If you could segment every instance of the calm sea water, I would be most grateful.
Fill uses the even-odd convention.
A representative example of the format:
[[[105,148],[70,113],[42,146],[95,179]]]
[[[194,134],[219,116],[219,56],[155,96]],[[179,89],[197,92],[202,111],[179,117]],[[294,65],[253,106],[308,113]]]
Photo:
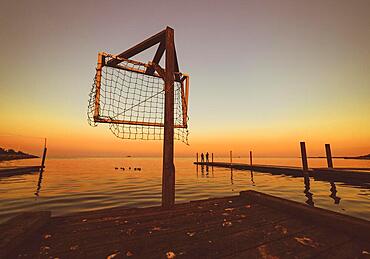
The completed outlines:
[[[16,213],[29,210],[51,210],[53,215],[64,215],[77,212],[121,206],[140,207],[160,205],[161,195],[161,184],[162,162],[161,158],[80,158],[62,159],[48,158],[46,165],[46,169],[40,178],[38,173],[4,178],[0,178],[0,223],[5,221]],[[370,220],[370,186],[352,186],[337,182],[333,183],[311,179],[309,187],[305,184],[303,178],[296,178],[280,175],[271,175],[267,173],[263,173],[216,168],[196,167],[193,163],[194,158],[176,158],[176,203],[212,197],[219,197],[238,194],[242,190],[255,190],[343,213]],[[255,158],[253,163],[264,164],[300,166],[300,158]],[[339,167],[370,167],[370,161],[335,159],[334,164]],[[15,165],[30,165],[39,164],[39,159],[0,163],[0,167]],[[310,166],[315,167],[325,166],[325,159],[310,159]],[[248,158],[234,158],[234,162],[247,162]],[[217,158],[216,161],[227,161],[227,158]],[[142,171],[134,171],[134,167],[140,167]],[[114,169],[123,167],[127,170]]]

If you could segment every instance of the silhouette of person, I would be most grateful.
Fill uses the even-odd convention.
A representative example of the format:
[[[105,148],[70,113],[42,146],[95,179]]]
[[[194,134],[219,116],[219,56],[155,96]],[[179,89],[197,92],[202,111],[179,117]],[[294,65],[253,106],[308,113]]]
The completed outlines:
[[[201,153],[201,162],[204,162],[204,155],[205,154]]]
[[[209,153],[207,151],[206,156],[206,162],[209,163]]]

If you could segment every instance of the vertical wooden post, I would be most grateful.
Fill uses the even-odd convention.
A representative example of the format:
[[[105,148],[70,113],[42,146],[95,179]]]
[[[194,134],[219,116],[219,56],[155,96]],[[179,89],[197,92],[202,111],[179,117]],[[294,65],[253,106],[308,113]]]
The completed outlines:
[[[331,151],[330,144],[325,144],[326,155],[328,168],[333,168],[333,165]]]
[[[230,164],[232,164],[232,151],[230,151]]]
[[[211,157],[212,164],[214,161],[214,154],[212,152]]]
[[[183,125],[187,125],[188,115],[187,117],[188,107],[189,87],[189,76],[184,74],[183,75],[185,78],[185,92],[184,90],[183,81],[181,84],[181,95],[186,97],[184,98],[182,98],[182,103],[183,121]]]
[[[45,137],[44,143],[44,147],[43,154],[42,158],[41,167],[40,171],[43,172],[45,162],[47,150],[46,143],[46,139]]]
[[[96,71],[95,83],[96,85],[96,92],[94,108],[94,117],[95,119],[99,118],[100,112],[100,96],[101,82],[102,72],[102,68],[105,62],[105,58],[101,52],[99,52],[98,57],[98,61]]]
[[[197,151],[196,156],[196,161],[198,164],[199,160],[199,156]]]
[[[250,161],[250,165],[252,168],[252,151],[249,152]]]
[[[306,150],[305,142],[300,142],[301,153],[302,161],[302,167],[304,172],[308,171],[308,164]]]
[[[165,78],[165,101],[164,124],[164,134],[163,157],[162,191],[162,208],[169,208],[173,206],[175,202],[175,177],[174,154],[174,73],[175,61],[174,38],[174,30],[167,26],[165,36],[166,45]]]

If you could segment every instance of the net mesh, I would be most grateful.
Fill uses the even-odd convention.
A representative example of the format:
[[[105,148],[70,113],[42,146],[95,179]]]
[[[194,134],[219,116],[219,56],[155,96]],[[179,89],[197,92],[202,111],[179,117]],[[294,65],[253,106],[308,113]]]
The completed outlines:
[[[164,103],[165,99],[164,82],[163,78],[131,71],[136,70],[146,71],[146,64],[124,60],[118,66],[114,67],[103,66],[101,74],[100,86],[99,115],[101,119],[117,120],[122,121],[146,124],[151,123],[164,124]],[[118,138],[127,139],[158,140],[163,139],[163,134],[164,128],[156,126],[136,125],[113,122],[109,122],[109,128]],[[174,123],[175,125],[174,138],[188,144],[188,131],[187,127],[176,127],[183,124],[185,114],[183,112],[184,98],[184,94],[182,83],[174,81]],[[94,121],[95,102],[97,93],[97,78],[96,75],[89,95],[88,116],[88,121],[91,126],[97,126],[97,122]],[[106,55],[105,60],[106,63],[114,57]]]

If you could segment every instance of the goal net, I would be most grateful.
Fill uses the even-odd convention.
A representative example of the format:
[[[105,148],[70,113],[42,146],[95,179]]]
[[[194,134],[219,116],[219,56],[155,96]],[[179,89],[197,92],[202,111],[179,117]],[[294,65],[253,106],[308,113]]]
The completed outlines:
[[[88,112],[88,121],[91,126],[97,126],[98,123],[105,123],[109,124],[109,128],[115,136],[125,139],[159,140],[163,139],[164,125],[164,106],[165,98],[164,81],[160,75],[154,69],[154,64],[148,64],[126,59],[120,58],[116,56],[104,53],[99,53],[97,70],[94,79],[89,97]],[[174,135],[176,139],[188,144],[187,114],[188,76],[178,73],[174,83],[174,126],[175,130]],[[113,59],[119,60],[119,64],[110,65]],[[152,73],[148,72],[152,69]]]

